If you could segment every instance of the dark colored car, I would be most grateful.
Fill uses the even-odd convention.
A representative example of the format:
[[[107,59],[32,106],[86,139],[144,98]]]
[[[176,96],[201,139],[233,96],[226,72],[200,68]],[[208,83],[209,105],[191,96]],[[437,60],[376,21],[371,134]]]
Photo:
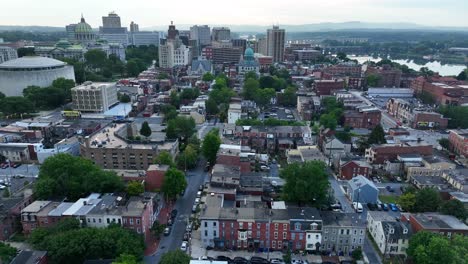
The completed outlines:
[[[203,191],[204,187],[204,185],[200,185],[198,189],[199,191]]]
[[[13,168],[17,168],[22,165],[19,163],[15,163],[12,165]]]
[[[171,211],[171,218],[174,219],[177,215],[178,211],[175,209]]]
[[[392,192],[396,191],[390,186],[386,186],[387,191]]]
[[[378,208],[377,207],[375,204],[371,203],[367,203],[367,205],[369,209],[369,210],[374,211]]]
[[[269,261],[266,259],[261,257],[257,257],[253,256],[255,257],[251,257],[250,262],[251,264],[255,263],[256,264],[269,264]]]
[[[233,259],[233,263],[238,264],[248,264],[248,260],[242,257],[236,257]]]
[[[387,211],[389,210],[388,205],[384,203],[381,205],[382,209],[382,210]]]
[[[230,258],[226,256],[218,256],[217,255],[216,260],[221,261],[226,261],[230,263],[231,262],[232,262],[231,258]]]

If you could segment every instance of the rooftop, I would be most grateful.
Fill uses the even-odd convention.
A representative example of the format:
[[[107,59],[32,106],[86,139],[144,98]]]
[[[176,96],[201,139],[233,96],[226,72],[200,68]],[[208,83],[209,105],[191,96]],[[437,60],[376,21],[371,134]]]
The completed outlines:
[[[321,213],[321,217],[324,224],[324,225],[333,226],[338,226],[347,227],[351,226],[364,227],[365,229],[366,224],[366,222],[365,224],[366,218],[361,216],[361,214],[355,213],[346,213],[327,211],[322,211]]]
[[[452,229],[463,230],[468,231],[468,226],[453,216],[448,215],[444,215],[437,213],[422,213],[418,214],[412,214],[411,216],[420,224],[421,224],[424,229]]]
[[[37,213],[43,209],[45,207],[51,203],[50,201],[35,201],[29,205],[22,210],[22,213]]]
[[[66,64],[67,63],[61,61],[50,58],[37,56],[25,56],[20,58],[7,61],[0,64],[0,70],[3,69],[10,69],[14,68],[18,69],[25,68],[37,68],[56,67],[65,66]]]

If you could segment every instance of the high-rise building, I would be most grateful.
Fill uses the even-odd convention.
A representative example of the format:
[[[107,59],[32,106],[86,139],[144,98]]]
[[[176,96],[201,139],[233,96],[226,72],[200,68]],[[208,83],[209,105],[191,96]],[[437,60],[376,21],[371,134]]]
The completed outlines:
[[[243,52],[246,50],[247,46],[247,40],[245,39],[233,39],[231,40],[233,47],[241,47]]]
[[[76,24],[70,24],[65,26],[66,30],[67,36],[68,41],[73,42],[75,39],[75,30]]]
[[[163,44],[159,44],[159,66],[163,68],[171,68],[175,66],[179,66],[188,65],[191,61],[192,54],[190,48],[182,43],[182,41],[178,38],[174,39],[169,39]]]
[[[197,41],[197,45],[200,46],[209,45],[211,42],[211,34],[210,27],[206,25],[202,25],[198,26],[199,25],[195,25],[190,28],[190,38]]]
[[[214,27],[212,30],[212,40],[215,41],[230,41],[231,39],[231,33],[229,28],[225,27]]]
[[[130,24],[130,32],[132,33],[139,32],[139,25],[135,23],[132,21]]]
[[[171,25],[170,23],[167,35],[167,39],[174,39],[179,35],[179,31],[175,28],[177,27],[173,24],[173,21],[171,21]]]
[[[10,47],[4,46],[0,46],[0,63],[19,58],[16,50]]]
[[[285,36],[285,30],[281,29],[277,26],[273,26],[273,28],[267,30],[267,48],[268,56],[272,56],[274,62],[279,62],[283,61],[284,54]]]
[[[117,94],[117,90],[114,84],[110,83],[99,83],[85,82],[84,84],[75,87],[71,89],[72,98],[73,104],[73,109],[75,110],[87,112],[103,112],[108,110],[112,106],[118,103]]]
[[[102,18],[103,24],[103,28],[121,28],[121,20],[119,16],[114,12],[111,12],[107,15],[109,16],[103,16]]]
[[[135,46],[141,46],[146,45],[144,46],[153,45],[158,46],[160,42],[160,33],[156,31],[153,32],[149,31],[139,31],[141,32],[137,32],[131,33],[131,44]]]
[[[258,39],[256,43],[256,52],[266,56],[268,55],[267,44],[267,39],[264,37],[262,37]]]

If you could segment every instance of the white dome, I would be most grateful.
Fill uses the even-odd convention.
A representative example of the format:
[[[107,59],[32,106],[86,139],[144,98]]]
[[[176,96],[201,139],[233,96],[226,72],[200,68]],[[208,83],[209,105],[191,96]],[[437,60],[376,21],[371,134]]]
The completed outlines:
[[[27,56],[16,59],[10,60],[0,64],[0,69],[10,69],[33,68],[41,68],[56,67],[65,66],[66,64],[67,63],[54,59],[45,57],[35,56]]]

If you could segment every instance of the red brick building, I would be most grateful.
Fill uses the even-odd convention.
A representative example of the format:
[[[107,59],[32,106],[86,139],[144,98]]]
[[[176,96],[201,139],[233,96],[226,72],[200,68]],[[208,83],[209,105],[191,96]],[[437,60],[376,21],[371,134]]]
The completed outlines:
[[[459,130],[450,130],[449,137],[450,145],[450,149],[454,152],[459,155],[463,155],[468,158],[468,129],[461,129]]]
[[[166,165],[162,165],[154,164],[149,166],[146,172],[145,183],[145,190],[149,191],[153,191],[156,189],[161,189],[161,188],[163,184],[165,175],[170,166]]]
[[[21,210],[29,205],[33,201],[32,196],[27,196],[23,197],[19,197],[1,198],[1,204],[3,205],[0,209],[0,230],[3,230],[0,233],[0,240],[4,241],[10,238],[16,231],[20,229],[19,222],[21,214]]]
[[[344,112],[344,125],[353,128],[361,128],[372,129],[379,124],[381,120],[381,111],[375,108],[362,108],[357,110],[348,110]]]
[[[459,105],[463,104],[468,103],[468,85],[451,77],[434,77],[426,79],[422,77],[418,77],[412,83],[411,87],[415,92],[417,94],[426,93],[432,96],[432,97],[436,102],[437,104],[446,105]]]
[[[48,213],[56,207],[59,203],[48,201],[35,201],[21,211],[21,221],[23,229],[23,234],[29,235],[34,228],[44,227],[48,227],[52,224],[49,220]]]
[[[408,221],[413,229],[414,232],[424,231],[433,232],[439,234],[444,235],[450,238],[455,234],[462,235],[468,235],[468,226],[453,216],[448,215],[444,215],[437,213],[420,213],[418,214],[409,214],[409,218],[402,216],[402,221]]]
[[[359,175],[361,175],[367,178],[371,175],[372,170],[372,166],[366,162],[364,161],[349,161],[340,166],[340,178],[344,180],[350,180],[355,177]]]
[[[333,95],[333,93],[344,89],[345,85],[345,83],[343,79],[334,79],[332,80],[317,80],[314,82],[315,86],[315,89],[318,96],[327,95]]]
[[[374,145],[367,149],[366,148],[365,154],[366,160],[371,164],[383,164],[387,161],[393,161],[397,159],[398,155],[403,154],[413,154],[417,153],[423,156],[429,156],[433,154],[433,149],[432,145],[428,145],[420,142],[408,142],[404,144],[390,144]]]
[[[368,67],[367,71],[366,72],[366,76],[373,75],[375,75],[379,77],[377,87],[400,87],[401,81],[401,77],[402,73],[401,70],[392,68],[390,65],[384,65],[380,67]]]
[[[362,66],[358,64],[337,64],[339,65],[334,65],[326,68],[322,71],[326,74],[333,76],[349,76],[360,77],[362,73]]]
[[[443,129],[447,128],[448,122],[448,118],[443,117],[443,115],[438,113],[432,112],[415,112],[414,115],[412,122],[412,126],[413,128],[422,129],[428,129],[426,128],[432,129],[434,128]]]

